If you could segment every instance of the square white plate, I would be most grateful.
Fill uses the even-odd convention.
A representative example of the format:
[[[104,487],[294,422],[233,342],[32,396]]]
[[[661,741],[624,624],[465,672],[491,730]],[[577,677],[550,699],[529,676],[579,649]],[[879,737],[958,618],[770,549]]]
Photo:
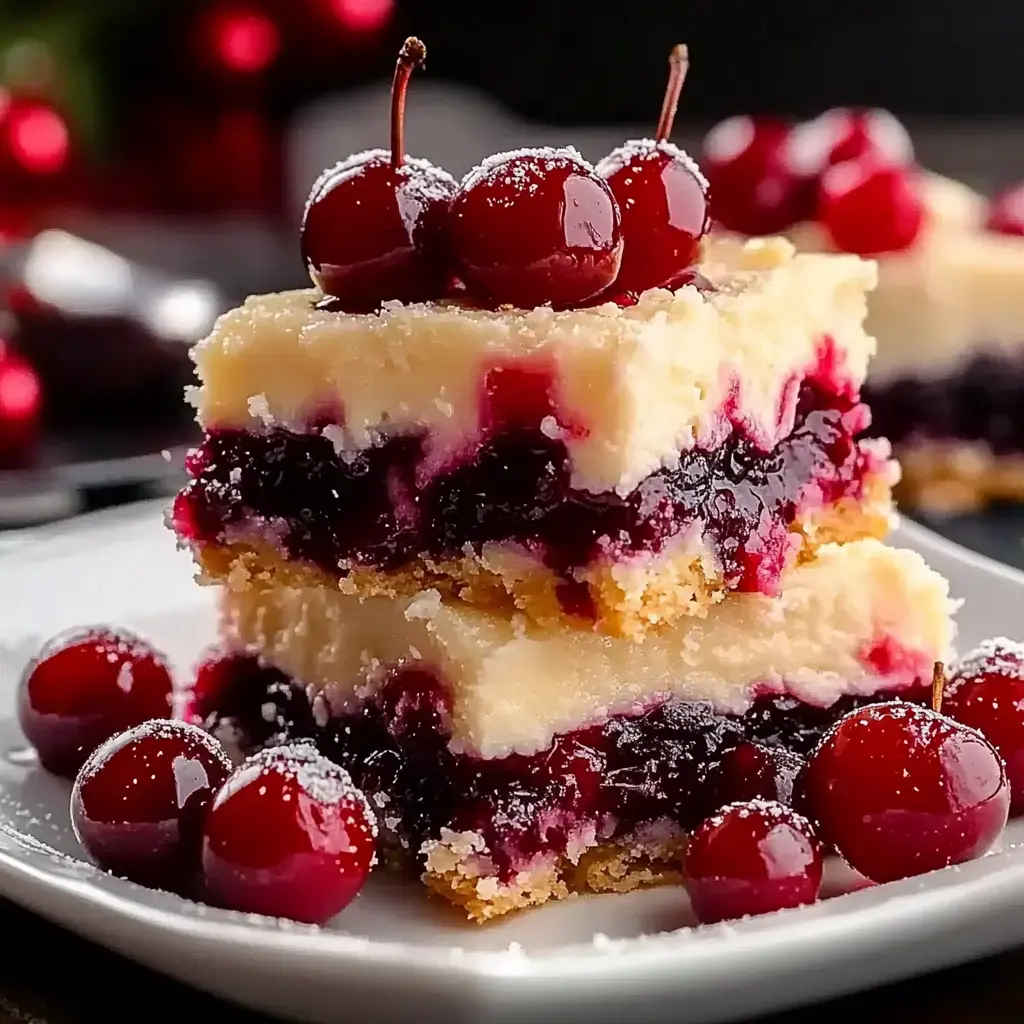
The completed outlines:
[[[418,886],[378,877],[329,929],[315,929],[209,909],[107,876],[81,860],[68,824],[66,785],[38,771],[14,720],[14,698],[21,667],[41,641],[68,627],[95,622],[129,626],[151,637],[184,673],[213,635],[212,595],[192,583],[190,562],[163,527],[161,507],[149,504],[42,530],[0,554],[0,893],[120,953],[195,986],[264,1012],[322,1024],[437,1019],[451,1022],[532,1020],[709,1022],[734,1019],[870,986],[1024,943],[1024,848],[1024,821],[1008,829],[1002,848],[978,862],[895,884],[858,890],[806,908],[725,926],[693,929],[683,891],[669,888],[625,896],[590,897],[548,907],[480,928],[426,898]],[[917,549],[951,581],[954,594],[967,601],[959,616],[961,648],[993,634],[1024,635],[1024,575],[969,553],[912,524],[904,524],[893,542]],[[829,891],[848,889],[851,877],[832,864]]]

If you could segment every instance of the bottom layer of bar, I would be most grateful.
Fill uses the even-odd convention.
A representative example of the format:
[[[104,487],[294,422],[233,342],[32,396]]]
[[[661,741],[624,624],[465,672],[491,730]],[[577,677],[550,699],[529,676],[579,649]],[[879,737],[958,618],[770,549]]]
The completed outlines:
[[[953,626],[946,583],[912,553],[862,541],[823,548],[816,559],[787,573],[782,596],[734,595],[699,619],[637,644],[580,631],[538,631],[521,622],[426,594],[402,600],[360,599],[288,572],[234,576],[222,594],[222,635],[236,656],[225,693],[233,693],[210,726],[241,738],[243,747],[280,739],[270,735],[282,693],[290,694],[287,737],[310,736],[323,752],[346,767],[378,808],[382,834],[393,855],[418,867],[427,886],[479,920],[581,891],[615,891],[677,878],[685,833],[723,803],[722,758],[749,743],[785,752],[791,776],[830,725],[853,707],[889,696],[923,699],[934,662],[948,658]],[[751,787],[763,782],[752,767]]]

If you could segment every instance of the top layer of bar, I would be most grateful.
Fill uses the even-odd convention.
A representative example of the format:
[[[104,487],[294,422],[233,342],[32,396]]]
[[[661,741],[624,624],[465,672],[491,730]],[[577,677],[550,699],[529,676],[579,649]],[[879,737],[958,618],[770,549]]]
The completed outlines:
[[[651,290],[628,309],[612,304],[558,313],[545,306],[531,311],[470,309],[454,303],[409,305],[390,303],[377,315],[351,315],[314,308],[321,295],[310,290],[255,297],[220,319],[211,335],[193,350],[201,385],[190,394],[202,426],[259,429],[272,424],[299,431],[326,420],[339,424],[332,436],[339,450],[357,450],[376,443],[381,436],[416,428],[431,437],[439,458],[461,449],[492,425],[495,403],[538,403],[531,391],[540,380],[540,401],[550,403],[543,429],[567,441],[574,487],[596,492],[627,491],[696,443],[709,444],[728,423],[742,422],[766,450],[792,431],[798,382],[821,367],[822,350],[829,352],[828,374],[855,390],[862,383],[875,343],[863,330],[867,292],[875,285],[875,264],[849,255],[798,255],[787,241],[770,239],[745,243],[713,242],[701,270],[714,289]],[[511,367],[528,375],[506,378],[512,384],[498,400],[501,373]]]

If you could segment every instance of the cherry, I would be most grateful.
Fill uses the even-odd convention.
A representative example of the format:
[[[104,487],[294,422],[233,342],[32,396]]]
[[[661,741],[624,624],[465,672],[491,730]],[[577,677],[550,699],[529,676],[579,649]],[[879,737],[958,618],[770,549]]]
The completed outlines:
[[[236,770],[217,795],[206,818],[202,852],[203,874],[208,898],[226,908],[320,925],[342,910],[359,892],[375,860],[376,821],[368,804],[345,770],[303,748],[297,758],[288,751],[274,753],[265,751]]]
[[[821,181],[819,216],[833,243],[839,250],[865,256],[906,250],[915,243],[925,223],[925,211],[916,171],[869,158],[863,160],[843,162],[828,169]]]
[[[766,746],[756,743],[744,743],[727,751],[709,773],[707,784],[710,798],[715,808],[738,802],[760,799],[791,805],[793,801],[794,784],[805,763],[801,757],[783,748]]]
[[[44,646],[24,672],[19,686],[18,707],[19,721],[26,738],[36,748],[42,766],[53,773],[72,778],[93,751],[109,737],[152,718],[168,718],[172,709],[173,684],[169,668],[162,657],[150,644],[128,631],[93,627],[55,637]]]
[[[769,235],[784,231],[801,221],[813,219],[816,203],[816,184],[812,178],[798,174],[786,161],[786,146],[789,136],[787,124],[775,119],[753,119],[749,117],[734,117],[719,123],[705,137],[702,164],[710,185],[713,219],[725,229],[752,236]]]
[[[574,149],[537,148],[491,156],[465,178],[453,202],[450,225],[453,253],[462,279],[472,296],[500,305],[530,308],[549,303],[556,309],[577,307],[607,289],[618,275],[623,249],[619,208],[609,187]]]
[[[988,230],[1012,236],[1024,236],[1024,184],[1017,184],[1001,192],[992,199],[989,205],[986,226]]]
[[[293,682],[289,676],[255,656],[214,651],[199,664],[182,717],[209,730],[230,748],[246,754],[267,745],[277,745],[314,733],[315,723],[312,708],[304,688]]]
[[[699,921],[706,924],[776,911],[813,903],[819,895],[823,866],[822,853],[809,822],[790,808],[773,801],[752,800],[731,804],[699,826],[690,840],[685,859],[685,882],[693,909]]]
[[[1010,792],[1000,757],[981,734],[926,707],[896,701],[867,706],[844,716],[823,738],[811,757],[801,783],[801,794],[823,841],[833,845],[851,866],[873,882],[887,882],[978,858],[994,844],[1007,820]]]
[[[904,126],[890,112],[880,109],[865,110],[834,108],[809,121],[795,127],[786,142],[785,157],[787,164],[799,175],[810,178],[821,176],[829,166],[870,157],[902,168],[911,165],[914,159],[913,144]]]
[[[420,302],[440,298],[448,285],[449,265],[445,252],[445,221],[457,184],[451,175],[423,160],[404,156],[404,112],[408,83],[413,70],[424,63],[427,50],[418,39],[408,38],[401,49],[394,76],[391,115],[391,149],[358,153],[325,170],[312,188],[301,225],[301,251],[315,283],[336,301],[331,306],[350,312],[374,312],[386,301]]]
[[[621,265],[614,286],[616,293],[640,292],[653,287],[674,287],[678,277],[699,260],[701,239],[710,227],[708,184],[695,162],[683,151],[668,141],[688,66],[687,48],[680,44],[671,53],[669,78],[655,140],[630,140],[607,156],[597,165],[596,172],[607,181],[620,209],[624,245]]]
[[[951,718],[979,731],[996,749],[1004,761],[1011,794],[1010,812],[1019,815],[1024,809],[1024,645],[1004,638],[996,638],[984,642],[964,657],[946,686],[943,694],[942,711]]]
[[[198,873],[203,819],[215,793],[232,772],[231,762],[216,740],[196,726],[179,721],[155,719],[109,739],[94,751],[76,778],[71,797],[71,821],[76,834],[87,851],[104,869],[142,884],[178,891],[186,890]]]

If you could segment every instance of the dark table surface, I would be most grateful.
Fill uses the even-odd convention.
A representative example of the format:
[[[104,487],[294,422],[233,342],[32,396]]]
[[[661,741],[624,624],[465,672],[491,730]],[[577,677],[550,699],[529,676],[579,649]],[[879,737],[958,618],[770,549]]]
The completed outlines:
[[[222,1024],[270,1024],[269,1018],[239,1010],[159,976],[53,926],[10,903],[0,900],[0,1024],[92,1024],[96,1022],[215,1020]],[[931,975],[768,1018],[769,1024],[808,1024],[836,1019],[927,1021],[931,1024],[964,1024],[971,1022],[1018,1024],[1024,1019],[1024,948]],[[121,462],[118,478],[105,481],[101,468],[87,463],[86,471],[63,476],[55,487],[30,486],[0,493],[0,526],[57,519],[68,514],[173,492],[176,480],[175,468],[145,460]],[[919,125],[914,134],[923,163],[987,189],[1024,177],[1024,124]],[[985,554],[1024,568],[1024,510],[1006,509],[978,516],[928,523],[951,538]],[[96,457],[102,459],[108,440],[96,442]],[[633,1020],[644,1020],[640,1006]]]

